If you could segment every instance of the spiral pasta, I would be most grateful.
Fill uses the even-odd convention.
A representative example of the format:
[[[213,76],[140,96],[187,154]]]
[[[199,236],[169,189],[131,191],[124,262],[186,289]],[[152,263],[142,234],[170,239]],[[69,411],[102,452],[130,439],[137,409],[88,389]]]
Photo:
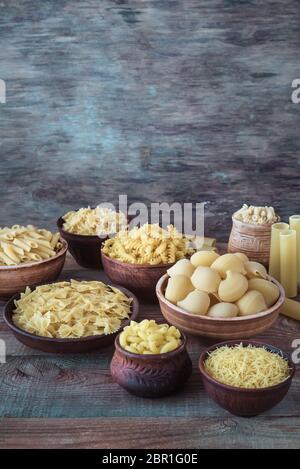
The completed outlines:
[[[190,242],[183,234],[179,233],[173,225],[169,225],[166,230],[162,228],[157,224],[146,224],[139,228],[135,227],[130,230],[122,230],[116,234],[114,238],[109,239],[104,243],[102,251],[110,257],[127,263],[138,264],[148,264],[153,265],[173,263],[189,254],[194,252],[190,246]]]

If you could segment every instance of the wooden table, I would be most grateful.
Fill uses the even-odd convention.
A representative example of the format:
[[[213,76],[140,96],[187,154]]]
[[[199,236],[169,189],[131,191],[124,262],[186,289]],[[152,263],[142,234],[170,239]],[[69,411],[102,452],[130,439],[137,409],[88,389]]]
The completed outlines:
[[[133,397],[113,382],[109,370],[113,347],[82,355],[52,355],[29,349],[18,342],[0,320],[0,338],[5,340],[7,345],[7,364],[0,364],[0,448],[32,447],[95,448],[262,448],[299,448],[300,428],[300,378],[298,370],[288,397],[275,408],[256,418],[247,419],[234,417],[216,405],[206,394],[203,388],[197,366],[200,351],[210,342],[190,336],[188,347],[193,363],[193,373],[185,388],[179,394],[156,400]],[[276,325],[258,338],[290,352],[292,340],[300,337],[300,324],[281,316]],[[84,279],[105,279],[103,272],[80,269],[69,256],[61,278],[76,277]],[[140,317],[157,319],[161,317],[158,305],[141,304]]]

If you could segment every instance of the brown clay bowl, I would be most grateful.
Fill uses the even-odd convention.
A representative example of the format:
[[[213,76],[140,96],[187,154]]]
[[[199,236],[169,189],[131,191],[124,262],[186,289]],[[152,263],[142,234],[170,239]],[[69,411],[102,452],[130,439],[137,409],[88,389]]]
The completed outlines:
[[[103,268],[106,274],[113,282],[124,286],[134,292],[140,299],[152,302],[157,300],[155,292],[155,289],[157,282],[161,276],[165,274],[168,268],[170,268],[173,264],[148,265],[126,263],[112,258],[102,252],[101,252]]]
[[[117,285],[112,285],[120,290],[133,299],[130,318],[123,321],[120,329],[114,333],[107,335],[90,336],[81,338],[65,339],[42,337],[25,331],[14,325],[12,318],[14,307],[14,301],[20,298],[20,293],[13,296],[7,303],[4,310],[4,319],[8,327],[19,341],[29,347],[40,350],[44,352],[61,353],[83,353],[98,349],[112,344],[120,331],[133,320],[137,318],[139,310],[139,304],[137,298],[131,292],[124,288]]]
[[[228,252],[231,253],[240,252],[246,254],[251,261],[256,261],[268,266],[269,262],[271,235],[271,225],[258,225],[245,223],[232,217],[232,228],[228,243]]]
[[[41,283],[46,283],[57,279],[61,272],[64,264],[68,245],[65,240],[61,240],[63,246],[59,252],[54,256],[48,259],[27,263],[21,264],[14,266],[0,266],[0,299],[8,299],[17,292],[22,291],[27,286],[34,286]]]
[[[204,387],[209,396],[222,407],[231,413],[238,416],[248,417],[255,416],[270,409],[279,403],[286,395],[290,387],[295,371],[295,367],[288,354],[284,353],[279,349],[270,345],[255,341],[242,341],[243,346],[250,345],[264,347],[269,351],[277,353],[288,360],[291,372],[289,377],[281,383],[270,387],[258,389],[249,389],[234,387],[221,383],[210,376],[204,367],[204,363],[209,353],[222,346],[233,346],[241,343],[241,341],[228,341],[214,345],[203,352],[200,357],[199,364],[200,371]]]
[[[243,339],[255,336],[270,328],[276,321],[279,315],[280,310],[285,298],[284,288],[273,278],[268,278],[277,285],[280,291],[280,295],[276,303],[265,311],[252,315],[240,317],[228,318],[213,318],[208,316],[204,316],[192,314],[173,304],[167,300],[164,295],[168,277],[166,273],[158,282],[156,288],[156,293],[159,301],[161,312],[167,321],[186,333],[203,337],[226,340],[231,339]]]
[[[132,353],[122,348],[119,342],[119,335],[115,341],[115,352],[110,367],[112,376],[116,382],[130,393],[140,397],[144,397],[155,398],[169,395],[177,391],[186,383],[192,372],[192,363],[186,349],[187,337],[182,333],[182,344],[175,350],[167,353],[148,355],[138,354]]]
[[[86,235],[81,235],[68,232],[63,229],[63,225],[64,221],[61,216],[57,221],[58,230],[59,230],[61,237],[65,239],[68,243],[69,251],[77,263],[81,266],[86,268],[97,269],[102,268],[101,257],[101,248],[104,241],[108,239],[108,236],[103,237]]]

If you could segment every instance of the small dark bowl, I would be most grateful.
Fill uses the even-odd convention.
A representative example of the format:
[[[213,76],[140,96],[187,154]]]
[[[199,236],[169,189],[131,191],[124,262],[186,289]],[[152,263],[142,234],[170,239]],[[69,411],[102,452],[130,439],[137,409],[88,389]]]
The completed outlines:
[[[158,302],[155,290],[158,281],[173,264],[161,264],[157,265],[139,264],[132,264],[123,262],[112,258],[102,252],[101,252],[103,268],[106,274],[111,280],[113,282],[124,286],[134,292],[140,299],[151,302]]]
[[[102,348],[109,345],[113,344],[116,337],[124,327],[137,318],[139,310],[139,304],[137,298],[131,292],[124,288],[117,285],[112,285],[120,290],[129,297],[133,298],[133,301],[131,309],[132,312],[130,318],[123,321],[119,330],[114,333],[107,335],[90,336],[81,338],[65,339],[42,337],[25,331],[14,325],[12,318],[14,307],[14,300],[19,299],[20,293],[13,296],[7,303],[4,310],[4,319],[8,327],[19,341],[27,346],[44,352],[61,353],[83,353]]]
[[[115,345],[116,349],[110,367],[112,376],[116,382],[130,393],[140,397],[156,398],[169,395],[177,391],[182,388],[192,373],[192,363],[186,349],[187,338],[181,333],[182,343],[178,348],[173,351],[161,354],[145,355],[132,353],[122,348],[119,342],[119,335],[115,341]]]
[[[81,266],[86,268],[97,269],[102,268],[101,255],[101,248],[104,241],[108,239],[108,236],[103,237],[87,235],[81,235],[68,232],[63,229],[64,220],[61,216],[57,221],[58,229],[62,238],[64,238],[67,242],[69,251],[77,263]]]
[[[273,346],[256,341],[242,340],[244,341],[230,341],[219,343],[207,349],[200,355],[199,366],[204,387],[209,396],[222,407],[235,415],[245,417],[250,417],[258,415],[272,408],[280,402],[286,395],[290,387],[295,371],[295,367],[288,354]],[[268,350],[276,353],[288,360],[289,366],[291,371],[289,377],[284,381],[276,385],[265,388],[257,389],[250,389],[234,387],[221,383],[210,376],[205,369],[204,363],[210,352],[225,345],[230,346],[236,345],[241,343],[245,346],[251,345],[259,347],[263,347]]]

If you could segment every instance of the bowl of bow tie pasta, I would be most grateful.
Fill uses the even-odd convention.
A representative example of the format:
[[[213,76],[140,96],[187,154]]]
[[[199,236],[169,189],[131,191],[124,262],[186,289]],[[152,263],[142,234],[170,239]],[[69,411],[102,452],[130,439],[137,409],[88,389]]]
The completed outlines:
[[[130,393],[142,397],[160,397],[168,395],[180,389],[186,382],[190,376],[192,371],[192,364],[186,349],[187,338],[180,330],[165,323],[159,323],[152,319],[146,319],[139,322],[131,321],[117,337],[115,341],[115,351],[110,367],[112,376],[116,382]]]
[[[113,237],[106,240],[103,244],[101,252],[103,266],[106,274],[113,282],[124,286],[132,291],[142,299],[156,301],[155,286],[158,280],[167,270],[171,266],[177,261],[191,255],[194,251],[190,239],[186,236],[178,231],[173,225],[169,225],[166,229],[162,228],[157,224],[145,224],[140,227],[134,227],[130,229],[121,230]]]
[[[54,233],[46,229],[37,227],[31,224],[24,226],[15,224],[14,226],[0,228],[0,298],[7,299],[17,292],[21,291],[28,285],[35,285],[42,282],[51,281],[55,280],[59,275],[63,267],[68,246],[66,241],[61,238],[59,233]]]

